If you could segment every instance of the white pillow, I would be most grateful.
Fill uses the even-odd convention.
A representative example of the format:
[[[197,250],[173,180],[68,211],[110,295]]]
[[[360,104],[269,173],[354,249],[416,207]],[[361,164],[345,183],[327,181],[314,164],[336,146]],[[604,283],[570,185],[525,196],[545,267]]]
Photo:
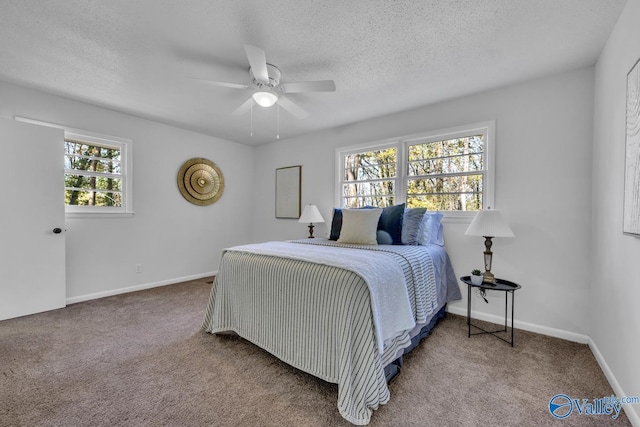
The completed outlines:
[[[426,212],[421,223],[419,228],[418,239],[420,245],[425,245],[434,244],[444,246],[443,229],[441,221],[443,214],[438,212]]]
[[[342,226],[338,240],[339,243],[364,244],[373,245],[377,245],[377,230],[378,222],[383,209],[375,209],[343,209],[342,212],[343,217],[342,222]]]

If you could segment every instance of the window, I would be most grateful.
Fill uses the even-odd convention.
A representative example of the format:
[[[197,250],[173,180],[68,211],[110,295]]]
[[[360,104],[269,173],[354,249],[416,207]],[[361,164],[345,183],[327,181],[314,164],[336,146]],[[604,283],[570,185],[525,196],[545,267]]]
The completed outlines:
[[[408,144],[407,192],[406,199],[407,207],[424,207],[430,210],[445,211],[476,211],[482,208],[483,179],[484,137],[483,133],[443,140],[412,142]]]
[[[64,170],[64,193],[66,214],[70,216],[99,215],[132,214],[131,150],[133,145],[131,140],[109,136],[101,135],[95,133],[28,119],[16,118],[18,120],[40,125],[59,128],[64,130],[64,152],[63,156]]]
[[[74,206],[123,207],[122,188],[123,179],[122,168],[122,148],[119,144],[110,145],[73,138],[65,135],[65,150],[64,157],[65,205]]]
[[[337,150],[339,176],[337,190],[337,204],[342,207],[351,207],[373,206],[384,207],[405,202],[408,207],[424,207],[430,210],[443,212],[449,216],[464,216],[465,211],[475,211],[493,205],[493,151],[495,122],[486,122],[419,134],[380,143],[348,147]]]
[[[385,207],[394,205],[396,197],[396,187],[398,156],[398,146],[392,146],[387,148],[383,147],[372,148],[371,150],[354,152],[345,152],[342,157],[342,178],[341,183],[342,207],[354,208],[366,206],[374,206]]]
[[[84,131],[65,129],[64,156],[64,173],[66,214],[81,214],[132,214],[131,157],[131,140],[107,136]]]

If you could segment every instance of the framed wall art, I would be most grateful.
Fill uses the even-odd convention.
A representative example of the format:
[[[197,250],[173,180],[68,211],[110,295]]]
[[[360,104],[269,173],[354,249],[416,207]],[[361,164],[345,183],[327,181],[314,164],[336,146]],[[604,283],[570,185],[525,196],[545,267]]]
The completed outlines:
[[[301,166],[290,166],[276,169],[276,210],[275,214],[276,218],[287,218],[298,219],[301,214]]]
[[[626,135],[625,158],[624,199],[623,216],[623,233],[640,236],[640,69],[640,58],[630,70],[627,76],[626,111]]]

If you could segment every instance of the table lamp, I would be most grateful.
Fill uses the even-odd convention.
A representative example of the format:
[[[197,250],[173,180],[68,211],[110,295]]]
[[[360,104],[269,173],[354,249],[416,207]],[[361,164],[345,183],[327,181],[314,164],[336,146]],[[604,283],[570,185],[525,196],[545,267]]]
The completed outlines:
[[[481,236],[485,237],[484,265],[486,270],[483,276],[483,281],[496,284],[495,276],[491,273],[492,259],[493,254],[491,250],[492,244],[492,238],[497,237],[513,237],[514,235],[511,229],[498,210],[490,209],[478,211],[464,235]]]
[[[309,223],[308,227],[309,229],[309,234],[308,238],[314,238],[313,233],[314,223],[323,223],[324,220],[318,209],[316,205],[309,204],[304,207],[302,214],[299,219],[299,223]]]

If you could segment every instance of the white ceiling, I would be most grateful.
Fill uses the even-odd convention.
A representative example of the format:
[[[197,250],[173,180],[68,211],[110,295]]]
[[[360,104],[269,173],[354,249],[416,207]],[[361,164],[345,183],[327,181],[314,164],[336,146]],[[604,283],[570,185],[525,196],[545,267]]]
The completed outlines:
[[[191,79],[200,78],[250,85],[244,43],[265,49],[268,62],[280,67],[283,82],[334,79],[338,90],[332,93],[291,94],[287,96],[309,112],[309,118],[299,120],[280,109],[280,139],[406,110],[435,102],[538,77],[594,64],[627,0],[186,0],[1,0],[0,5],[0,79],[245,144],[256,145],[276,140],[277,108],[253,107],[253,137],[250,112],[238,117],[230,114],[248,98],[251,91],[211,86]]]

